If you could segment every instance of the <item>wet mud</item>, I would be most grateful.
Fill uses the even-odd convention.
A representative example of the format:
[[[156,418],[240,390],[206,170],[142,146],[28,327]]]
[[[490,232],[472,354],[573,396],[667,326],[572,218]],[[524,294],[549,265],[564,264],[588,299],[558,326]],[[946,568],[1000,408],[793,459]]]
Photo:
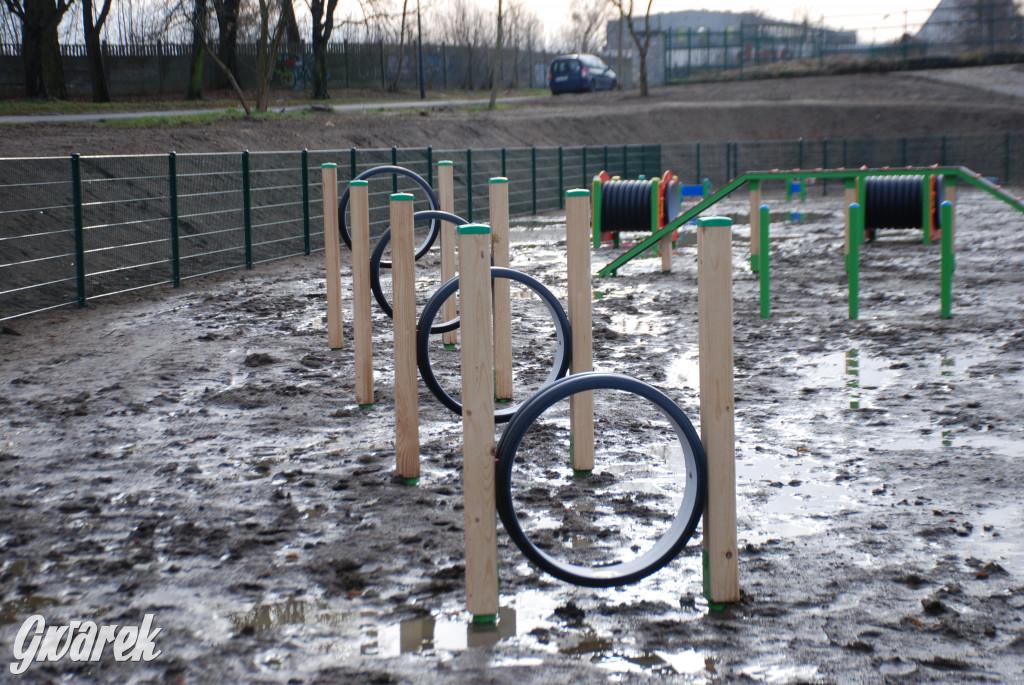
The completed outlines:
[[[939,249],[911,230],[886,231],[862,249],[860,320],[848,320],[840,191],[800,204],[772,195],[772,317],[760,319],[757,277],[748,269],[746,199],[727,200],[718,210],[733,217],[736,423],[741,602],[712,612],[702,594],[699,532],[672,564],[635,585],[603,589],[575,588],[536,571],[499,528],[501,611],[496,625],[473,625],[465,612],[460,423],[427,390],[419,390],[422,479],[412,488],[395,477],[391,322],[373,305],[377,403],[367,410],[355,406],[350,303],[346,303],[346,348],[328,350],[322,254],[187,283],[181,290],[148,290],[7,323],[0,340],[0,652],[5,682],[18,628],[35,612],[54,625],[74,619],[135,626],[152,613],[161,656],[152,662],[36,663],[17,682],[595,682],[1019,682],[1024,680],[1024,412],[1024,242],[1024,217],[985,196],[960,189],[953,319],[939,317]],[[576,480],[561,458],[568,431],[558,412],[532,429],[514,483],[523,523],[537,542],[594,564],[644,545],[665,530],[673,514],[672,461],[664,426],[641,407],[611,402],[598,414],[598,466],[591,479]],[[667,393],[698,426],[696,247],[684,234],[667,276],[656,258],[631,261],[615,279],[594,280],[595,367],[639,377]],[[513,227],[512,262],[565,300],[564,218],[536,216]],[[551,325],[545,309],[523,295],[514,334],[517,374],[525,387],[542,381],[550,363]],[[605,246],[592,254],[595,271],[619,253]],[[343,251],[343,277],[351,277],[349,252]],[[800,210],[804,221],[782,220]]]

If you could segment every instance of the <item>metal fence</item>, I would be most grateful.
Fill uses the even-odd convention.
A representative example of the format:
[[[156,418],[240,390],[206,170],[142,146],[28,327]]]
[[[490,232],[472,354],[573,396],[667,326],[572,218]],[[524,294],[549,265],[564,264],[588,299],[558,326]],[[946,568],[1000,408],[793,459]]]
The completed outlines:
[[[510,214],[530,215],[563,208],[565,189],[589,186],[590,179],[601,170],[627,178],[658,175],[667,167],[688,183],[708,178],[715,187],[748,170],[943,164],[965,166],[1004,183],[1024,179],[1024,132],[990,135],[697,143],[646,145],[436,150],[432,148],[112,156],[0,159],[0,321],[142,288],[164,285],[178,286],[185,280],[320,250],[323,245],[321,163],[337,162],[340,185],[372,167],[395,163],[417,172],[433,186],[437,160],[453,160],[456,172],[455,213],[471,221],[488,220],[488,180],[496,175],[510,178]],[[418,209],[427,208],[423,192],[409,179],[384,175],[370,181],[371,231],[378,235],[387,227],[388,195],[396,191],[414,192]],[[815,192],[830,192],[823,182]]]

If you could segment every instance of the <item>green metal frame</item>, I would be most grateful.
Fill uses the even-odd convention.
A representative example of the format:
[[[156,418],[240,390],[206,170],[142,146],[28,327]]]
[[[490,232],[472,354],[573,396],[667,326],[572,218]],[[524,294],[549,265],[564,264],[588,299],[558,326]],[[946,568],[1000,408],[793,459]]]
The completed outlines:
[[[645,239],[635,245],[598,271],[598,277],[613,277],[620,267],[643,254],[652,247],[664,236],[678,229],[751,181],[778,180],[798,175],[792,171],[760,171],[746,173],[732,180],[716,192],[695,205]],[[920,175],[924,173],[960,180],[987,192],[1024,214],[1024,199],[1015,198],[980,175],[964,167],[929,167],[929,168],[834,170],[799,171],[799,176],[806,178],[833,179],[859,179],[869,176],[895,176]],[[860,183],[860,206],[864,206],[864,183]]]

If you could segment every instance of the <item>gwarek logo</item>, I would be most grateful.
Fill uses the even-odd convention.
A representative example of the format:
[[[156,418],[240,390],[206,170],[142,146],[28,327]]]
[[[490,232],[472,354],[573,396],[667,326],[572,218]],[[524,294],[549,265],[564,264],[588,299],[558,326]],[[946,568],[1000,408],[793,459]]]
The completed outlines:
[[[98,662],[106,646],[110,644],[116,661],[152,661],[161,655],[162,651],[156,650],[154,640],[162,629],[151,630],[153,614],[146,614],[140,626],[129,626],[107,625],[97,626],[96,622],[72,620],[68,625],[46,626],[44,617],[38,614],[29,617],[21,626],[14,643],[13,655],[16,660],[10,664],[10,672],[16,675],[23,674],[33,662],[55,662],[65,658],[75,662]]]

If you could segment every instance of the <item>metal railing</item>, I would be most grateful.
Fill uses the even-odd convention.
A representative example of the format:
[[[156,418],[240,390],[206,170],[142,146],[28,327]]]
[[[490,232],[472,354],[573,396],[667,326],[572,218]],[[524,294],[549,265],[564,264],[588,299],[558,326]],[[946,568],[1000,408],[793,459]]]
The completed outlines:
[[[496,175],[510,178],[510,214],[531,215],[563,208],[565,189],[590,186],[589,180],[602,170],[625,178],[654,177],[669,169],[689,184],[707,178],[715,188],[749,170],[948,165],[965,166],[1005,183],[1024,179],[1024,133],[995,134],[644,145],[436,150],[432,148],[351,149],[327,151],[260,152],[0,159],[0,321],[139,289],[164,285],[178,286],[185,280],[320,250],[323,245],[323,209],[319,165],[337,162],[340,185],[372,167],[388,164],[405,165],[433,185],[437,160],[455,161],[455,213],[471,221],[488,220],[488,180]],[[426,208],[424,193],[407,178],[379,176],[370,185],[371,231],[377,235],[387,228],[388,194],[397,190],[413,192],[419,209]],[[822,181],[811,192],[830,193],[828,181]]]

